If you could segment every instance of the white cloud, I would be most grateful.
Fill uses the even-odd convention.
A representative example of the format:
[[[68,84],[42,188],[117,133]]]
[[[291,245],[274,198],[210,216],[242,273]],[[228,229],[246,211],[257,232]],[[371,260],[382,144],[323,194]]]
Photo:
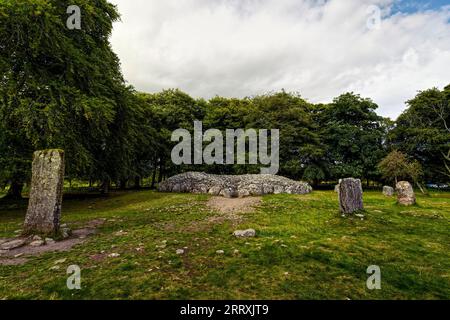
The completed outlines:
[[[393,0],[167,0],[111,0],[117,5],[122,15],[122,22],[116,24],[112,39],[114,49],[120,57],[125,78],[140,91],[154,92],[167,88],[179,88],[196,97],[208,98],[216,95],[241,97],[283,89],[299,92],[311,102],[328,102],[340,94],[351,90],[373,99],[380,106],[379,114],[396,118],[405,107],[404,102],[414,96],[418,91],[436,86],[441,88],[450,83],[450,8],[405,15],[388,15]],[[380,27],[372,30],[367,28],[368,7],[375,4],[382,8],[383,19]]]

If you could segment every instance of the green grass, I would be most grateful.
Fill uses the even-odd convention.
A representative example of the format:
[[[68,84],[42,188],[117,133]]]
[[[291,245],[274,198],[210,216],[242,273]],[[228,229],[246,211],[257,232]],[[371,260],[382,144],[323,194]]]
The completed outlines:
[[[280,195],[264,197],[263,205],[254,213],[246,214],[244,222],[237,227],[228,222],[217,224],[207,222],[208,217],[219,215],[206,207],[208,196],[180,194],[161,194],[144,190],[144,192],[119,193],[107,198],[80,200],[65,200],[63,208],[63,221],[74,228],[94,219],[104,218],[108,221],[99,229],[99,233],[68,252],[50,253],[31,258],[26,264],[19,266],[0,266],[0,299],[433,299],[450,299],[450,193],[436,193],[426,197],[419,196],[417,207],[399,207],[393,199],[385,198],[377,192],[365,192],[366,220],[341,217],[338,211],[337,195],[332,192],[317,192],[304,196]],[[13,236],[23,220],[26,203],[16,204],[3,204],[0,210],[0,237]],[[72,292],[66,288],[66,268],[71,264],[80,265],[82,272],[82,290]],[[382,290],[371,291],[366,288],[367,268],[371,265],[380,265],[382,273]],[[241,240],[231,236],[234,229],[253,228],[258,232],[257,238]],[[50,270],[55,261],[67,258],[60,270]],[[185,255],[176,255],[176,249],[189,247]],[[110,253],[120,253],[120,258],[104,257]],[[126,235],[116,236],[118,230],[126,231]],[[217,255],[216,250],[225,250],[225,255]]]

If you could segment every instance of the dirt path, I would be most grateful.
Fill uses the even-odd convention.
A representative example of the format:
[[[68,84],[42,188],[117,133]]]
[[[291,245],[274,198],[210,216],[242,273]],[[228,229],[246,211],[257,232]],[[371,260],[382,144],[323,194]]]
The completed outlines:
[[[70,251],[75,246],[84,242],[86,238],[97,233],[97,228],[104,224],[105,220],[101,219],[97,219],[87,223],[82,229],[78,229],[73,231],[71,236],[67,239],[37,247],[26,245],[10,250],[0,251],[0,265],[20,265],[26,263],[29,257],[37,256],[49,252],[61,252]],[[9,241],[19,239],[17,238],[13,238],[11,239],[2,239]]]
[[[213,197],[208,201],[208,207],[217,211],[224,214],[237,213],[246,213],[254,211],[256,206],[257,206],[261,203],[262,199],[261,197],[236,198]]]

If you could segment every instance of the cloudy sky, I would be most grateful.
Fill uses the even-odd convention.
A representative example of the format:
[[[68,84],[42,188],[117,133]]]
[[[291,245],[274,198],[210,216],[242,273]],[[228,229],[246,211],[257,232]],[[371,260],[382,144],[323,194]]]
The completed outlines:
[[[282,89],[297,92],[311,102],[329,102],[341,93],[352,91],[373,99],[380,107],[379,114],[396,118],[405,108],[404,102],[421,90],[433,87],[441,88],[450,83],[450,0],[195,0],[109,0],[118,5],[123,20],[115,25],[112,40],[114,49],[121,59],[123,71],[127,81],[141,91],[155,92],[168,88],[179,88],[193,96],[208,98],[218,95],[229,97],[243,97]]]

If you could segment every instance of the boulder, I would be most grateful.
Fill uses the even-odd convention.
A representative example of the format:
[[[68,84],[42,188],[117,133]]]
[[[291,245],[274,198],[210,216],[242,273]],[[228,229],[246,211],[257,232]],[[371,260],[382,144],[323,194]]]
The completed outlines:
[[[409,182],[405,181],[401,181],[396,184],[396,189],[398,196],[398,202],[400,205],[409,206],[416,204],[416,199],[414,191],[412,186]]]
[[[394,188],[393,188],[389,186],[384,186],[383,189],[383,195],[388,196],[386,197],[391,197],[393,196],[395,192]]]
[[[244,175],[237,176],[227,175],[216,175],[194,172],[188,172],[170,178],[159,184],[158,190],[161,192],[199,193],[204,194],[219,195],[231,198],[253,196],[259,196],[269,194],[307,194],[313,191],[309,183],[295,181],[284,177],[266,174]]]
[[[339,197],[340,209],[343,214],[351,214],[360,211],[364,210],[363,201],[363,193],[361,181],[358,179],[350,178],[346,178],[348,179],[343,179],[339,185],[339,191],[338,193]]]

